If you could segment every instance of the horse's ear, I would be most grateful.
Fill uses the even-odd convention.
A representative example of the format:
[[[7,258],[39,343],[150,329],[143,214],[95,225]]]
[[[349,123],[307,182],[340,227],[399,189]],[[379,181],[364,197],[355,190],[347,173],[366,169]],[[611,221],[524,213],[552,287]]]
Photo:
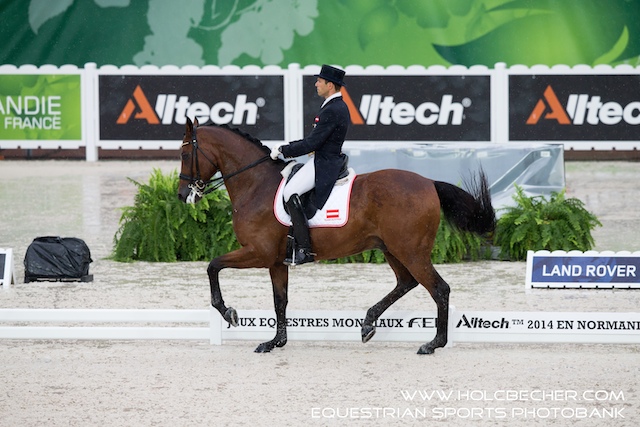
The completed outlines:
[[[199,126],[199,122],[196,116],[194,119],[194,126],[197,127]]]

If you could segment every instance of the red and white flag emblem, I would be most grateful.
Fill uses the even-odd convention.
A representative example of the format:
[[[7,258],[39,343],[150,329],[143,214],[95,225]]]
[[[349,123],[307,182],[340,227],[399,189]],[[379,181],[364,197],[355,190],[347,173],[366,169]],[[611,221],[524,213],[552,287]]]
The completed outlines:
[[[327,209],[326,212],[326,219],[339,219],[340,215],[339,209]]]

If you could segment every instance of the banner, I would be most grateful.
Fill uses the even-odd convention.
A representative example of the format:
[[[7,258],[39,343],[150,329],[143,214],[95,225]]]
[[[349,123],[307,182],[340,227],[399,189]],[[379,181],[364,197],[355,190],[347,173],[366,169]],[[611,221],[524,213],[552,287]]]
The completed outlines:
[[[449,311],[448,344],[465,342],[474,343],[502,342],[507,343],[640,343],[640,313],[578,312],[527,312],[459,310],[450,305]],[[360,311],[310,310],[311,311],[291,310],[287,314],[288,337],[293,340],[361,341],[361,328],[367,312]],[[428,342],[435,336],[437,314],[433,311],[387,311],[375,322],[376,333],[371,341],[408,342]],[[212,342],[220,343],[224,340],[270,340],[276,332],[276,319],[273,310],[239,310],[238,327],[229,326],[216,311],[212,309]]]
[[[146,75],[100,75],[99,81],[100,140],[181,140],[184,131],[187,116],[192,120],[197,117],[201,125],[210,120],[216,124],[239,128],[262,140],[284,140],[284,76],[245,75],[202,76]]]
[[[219,65],[281,65],[297,63],[302,66],[329,63],[345,66],[394,65],[485,65],[491,67],[498,62],[531,66],[536,64],[555,65],[638,63],[640,52],[640,27],[637,23],[640,12],[640,2],[633,0],[514,1],[510,0],[409,0],[396,1],[338,0],[240,0],[230,1],[193,0],[188,3],[167,1],[98,0],[91,1],[0,0],[3,22],[0,28],[0,64],[74,64],[81,67],[89,61],[101,65]]]
[[[601,253],[593,252],[583,253],[575,252],[567,253],[563,252],[529,251],[527,255],[527,271],[526,284],[527,288],[640,288],[640,253]]]
[[[353,141],[491,141],[491,130],[490,77],[469,75],[415,76],[365,76],[349,75],[344,79],[347,86],[342,89],[343,97],[350,110],[351,122],[346,139]],[[315,85],[316,77],[304,76],[303,82],[304,128],[306,136],[311,130],[314,120],[322,103],[316,92]]]
[[[68,75],[60,74],[0,74],[0,140],[82,140],[81,78],[79,74]]]
[[[311,310],[306,311],[290,310],[287,314],[288,336],[294,340],[318,340],[361,341],[361,329],[366,313],[358,311],[333,311]],[[435,336],[436,328],[436,313],[429,311],[398,311],[385,313],[375,322],[376,334],[373,340],[384,341],[430,341]],[[276,325],[276,319],[273,310],[239,310],[238,327],[232,327],[226,322],[220,321],[220,331],[222,339],[267,339],[275,335]],[[213,312],[214,319],[218,320],[220,316]]]
[[[488,312],[463,310],[454,312],[453,317],[454,326],[450,333],[451,339],[456,342],[490,342],[555,343],[640,343],[640,313],[580,312]]]
[[[640,93],[637,89],[640,85],[640,75],[510,75],[509,80],[509,139],[515,141],[637,141],[640,121]]]

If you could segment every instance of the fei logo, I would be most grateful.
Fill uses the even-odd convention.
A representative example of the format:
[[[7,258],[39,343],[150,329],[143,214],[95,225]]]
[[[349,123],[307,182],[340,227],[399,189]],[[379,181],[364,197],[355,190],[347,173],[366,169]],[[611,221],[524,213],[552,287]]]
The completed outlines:
[[[214,123],[220,125],[224,124],[243,125],[255,125],[258,117],[258,109],[266,104],[265,98],[260,97],[254,102],[247,102],[247,94],[237,94],[234,104],[222,100],[210,106],[204,102],[190,102],[189,96],[179,96],[175,94],[158,94],[154,108],[139,84],[133,91],[133,96],[128,100],[115,122],[120,125],[128,124],[131,120],[140,120],[145,121],[150,125],[170,125],[174,123],[182,125],[186,123],[186,117],[196,116],[200,122],[204,123],[210,119]]]
[[[630,125],[640,124],[640,101],[633,101],[624,106],[617,102],[611,101],[603,103],[600,96],[585,94],[570,94],[567,100],[566,107],[562,105],[551,85],[548,85],[544,92],[543,97],[539,99],[526,122],[527,125],[535,125],[539,124],[540,119],[556,121],[560,125],[581,125],[585,124],[596,125],[601,123],[607,125],[614,125],[623,121]]]

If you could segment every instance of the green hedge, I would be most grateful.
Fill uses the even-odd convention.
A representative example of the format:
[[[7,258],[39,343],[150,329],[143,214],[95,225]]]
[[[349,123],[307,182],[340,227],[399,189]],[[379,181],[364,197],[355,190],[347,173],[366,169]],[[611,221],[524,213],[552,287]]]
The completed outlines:
[[[134,201],[134,206],[124,208],[120,221],[120,226],[114,237],[114,248],[112,259],[125,262],[137,260],[163,262],[209,260],[239,247],[232,228],[231,219],[231,205],[226,191],[216,191],[206,195],[198,204],[187,204],[180,201],[177,196],[179,181],[177,171],[164,176],[160,170],[154,169],[148,184],[142,184],[130,179],[139,189]]]
[[[506,208],[504,213],[499,219],[495,233],[495,244],[501,248],[500,257],[513,260],[526,260],[527,251],[547,250],[551,251],[558,250],[571,251],[569,250],[587,251],[593,248],[594,242],[591,232],[596,226],[602,226],[599,220],[585,209],[583,203],[575,198],[565,198],[565,191],[553,192],[548,200],[545,196],[526,197],[522,188],[516,185],[516,193],[513,198],[517,206]]]

